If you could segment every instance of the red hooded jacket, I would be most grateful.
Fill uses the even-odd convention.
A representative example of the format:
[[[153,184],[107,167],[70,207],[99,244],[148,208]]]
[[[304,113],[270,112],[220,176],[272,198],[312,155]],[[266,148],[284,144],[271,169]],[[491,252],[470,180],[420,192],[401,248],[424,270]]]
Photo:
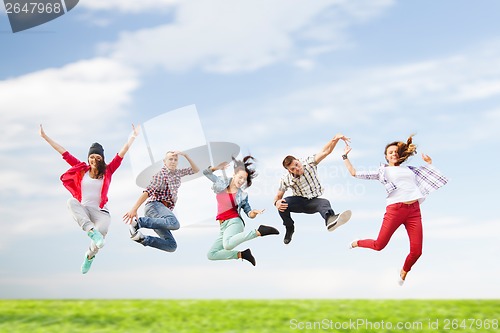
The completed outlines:
[[[90,165],[77,159],[67,151],[62,154],[63,159],[72,166],[72,167],[63,174],[60,178],[63,184],[68,190],[74,198],[81,202],[82,195],[81,192],[81,184],[84,174],[90,169]],[[101,210],[108,201],[107,195],[111,181],[112,175],[118,168],[121,164],[123,158],[117,154],[111,162],[107,166],[103,178],[103,184],[101,192],[101,201],[99,206]]]

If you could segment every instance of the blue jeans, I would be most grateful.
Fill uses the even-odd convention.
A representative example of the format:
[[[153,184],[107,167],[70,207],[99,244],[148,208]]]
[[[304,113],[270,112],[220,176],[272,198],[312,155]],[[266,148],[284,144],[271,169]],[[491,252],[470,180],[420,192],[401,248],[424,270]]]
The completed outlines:
[[[171,210],[166,207],[165,205],[158,201],[149,201],[145,207],[145,217],[138,217],[138,224],[139,228],[153,229],[160,237],[146,236],[142,243],[143,245],[152,247],[169,252],[173,252],[177,249],[177,244],[172,234],[171,230],[177,230],[180,226],[179,222]]]
[[[286,203],[288,204],[288,208],[283,212],[278,212],[283,221],[283,223],[286,227],[295,225],[290,213],[301,213],[310,214],[319,213],[324,218],[326,223],[327,219],[330,215],[334,215],[334,212],[328,200],[323,198],[316,198],[308,199],[304,197],[298,196],[290,196],[285,198]]]

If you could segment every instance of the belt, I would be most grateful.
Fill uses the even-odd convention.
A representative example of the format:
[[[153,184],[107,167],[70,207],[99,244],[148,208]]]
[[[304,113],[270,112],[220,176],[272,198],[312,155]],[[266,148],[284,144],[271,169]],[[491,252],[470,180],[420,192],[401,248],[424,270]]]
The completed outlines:
[[[173,206],[173,203],[169,201],[161,200],[160,202],[168,208],[171,209],[169,208]]]
[[[416,202],[418,202],[418,200],[412,200],[414,201],[402,202],[402,203],[407,205],[411,205],[415,203]]]

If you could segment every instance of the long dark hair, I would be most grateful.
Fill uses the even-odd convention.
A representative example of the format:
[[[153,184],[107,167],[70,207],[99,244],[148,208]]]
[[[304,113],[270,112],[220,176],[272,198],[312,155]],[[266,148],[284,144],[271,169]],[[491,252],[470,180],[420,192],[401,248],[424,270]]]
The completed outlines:
[[[247,180],[247,187],[250,187],[252,185],[252,181],[257,175],[256,171],[254,166],[256,159],[250,155],[246,155],[242,160],[236,160],[233,156],[232,159],[234,163],[234,173],[235,173],[241,170],[245,171],[248,175]]]
[[[97,167],[98,173],[97,177],[98,179],[103,178],[105,172],[107,167],[107,164],[105,162],[104,157],[99,161],[97,163]]]
[[[417,153],[416,147],[417,149],[417,147],[412,141],[414,134],[413,134],[408,137],[406,143],[401,141],[395,141],[390,143],[386,145],[384,152],[384,156],[388,155],[387,154],[387,151],[390,146],[397,146],[398,160],[396,164],[395,165],[397,166],[401,164],[406,161],[409,157]]]

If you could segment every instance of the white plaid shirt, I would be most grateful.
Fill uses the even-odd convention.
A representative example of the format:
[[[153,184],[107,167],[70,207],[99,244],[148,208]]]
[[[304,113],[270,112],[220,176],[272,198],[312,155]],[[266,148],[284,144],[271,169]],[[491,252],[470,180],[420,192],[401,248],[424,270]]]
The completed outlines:
[[[318,177],[317,168],[317,164],[315,160],[315,155],[310,156],[304,160],[300,160],[303,166],[304,170],[304,174],[298,177],[293,175],[289,173],[281,178],[279,187],[279,191],[284,192],[289,188],[291,188],[294,196],[300,196],[309,199],[315,198],[321,196],[323,193],[323,189],[321,185]]]
[[[448,180],[439,170],[430,164],[429,164],[418,167],[408,166],[409,169],[414,172],[416,179],[416,183],[421,192],[424,197],[428,195],[429,193],[438,189],[446,184]],[[356,171],[355,177],[361,179],[378,180],[385,186],[388,196],[397,188],[395,184],[388,181],[385,175],[385,172],[387,165],[383,164],[375,171]]]

